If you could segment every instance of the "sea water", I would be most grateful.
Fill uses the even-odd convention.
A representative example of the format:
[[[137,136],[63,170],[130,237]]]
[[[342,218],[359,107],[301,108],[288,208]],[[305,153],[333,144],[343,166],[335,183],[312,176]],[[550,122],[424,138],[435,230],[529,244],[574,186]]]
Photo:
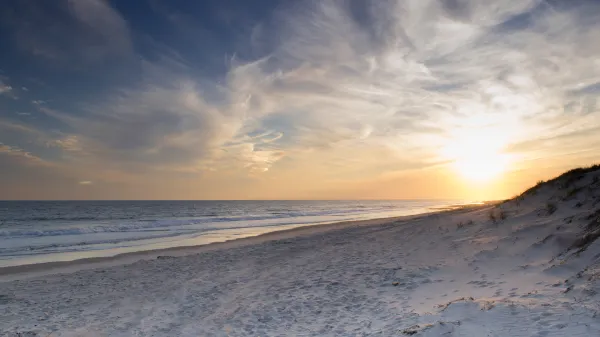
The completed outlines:
[[[404,200],[400,201],[0,201],[0,267],[36,263],[73,260],[84,258],[109,256],[130,252],[181,246],[199,245],[257,235],[268,232],[309,225],[316,225],[341,221],[369,219],[425,213],[438,208],[461,203],[454,200]]]

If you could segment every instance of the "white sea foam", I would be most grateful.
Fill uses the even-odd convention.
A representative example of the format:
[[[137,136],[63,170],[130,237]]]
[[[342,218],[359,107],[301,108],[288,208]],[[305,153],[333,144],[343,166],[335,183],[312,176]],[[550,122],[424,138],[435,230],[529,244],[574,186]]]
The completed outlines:
[[[119,253],[167,247],[215,242],[234,236],[244,236],[288,228],[299,225],[314,225],[338,221],[353,220],[405,215],[427,212],[436,207],[444,207],[457,201],[294,201],[170,202],[0,202],[0,212],[4,221],[0,228],[0,267],[25,263],[58,261],[87,257],[111,256]]]

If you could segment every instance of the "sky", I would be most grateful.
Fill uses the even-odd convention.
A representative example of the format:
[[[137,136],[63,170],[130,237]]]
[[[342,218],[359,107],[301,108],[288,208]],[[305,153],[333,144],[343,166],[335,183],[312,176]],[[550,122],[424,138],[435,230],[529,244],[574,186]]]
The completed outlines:
[[[511,197],[537,182],[571,168],[600,162],[600,1],[566,0],[313,0],[203,0],[149,0],[127,1],[79,0],[34,1],[6,0],[0,7],[0,199],[420,199],[424,198],[497,199]]]

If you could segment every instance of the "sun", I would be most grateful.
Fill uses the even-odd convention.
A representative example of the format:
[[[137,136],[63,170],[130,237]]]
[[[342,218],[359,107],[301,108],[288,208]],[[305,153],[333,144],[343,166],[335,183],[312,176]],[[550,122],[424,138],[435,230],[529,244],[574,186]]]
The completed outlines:
[[[507,140],[502,133],[489,129],[476,129],[466,130],[462,129],[460,135],[454,137],[445,147],[443,151],[445,156],[452,164],[453,169],[466,180],[476,183],[483,183],[490,182],[498,178],[507,171],[512,161],[512,157],[501,150],[506,146]]]
[[[509,160],[505,155],[499,154],[483,154],[475,156],[457,159],[453,164],[456,171],[464,178],[471,181],[479,183],[487,182],[491,181],[500,176],[506,171]]]

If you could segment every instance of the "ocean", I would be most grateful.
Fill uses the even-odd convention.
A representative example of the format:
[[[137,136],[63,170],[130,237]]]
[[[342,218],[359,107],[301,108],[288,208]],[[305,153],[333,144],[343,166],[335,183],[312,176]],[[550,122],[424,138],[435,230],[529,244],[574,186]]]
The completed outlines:
[[[258,235],[268,232],[309,225],[314,225],[351,220],[360,220],[425,213],[443,207],[460,203],[455,200],[396,200],[392,201],[0,201],[0,267],[59,261],[67,261],[85,258],[111,256],[123,253],[181,246],[199,245]]]

